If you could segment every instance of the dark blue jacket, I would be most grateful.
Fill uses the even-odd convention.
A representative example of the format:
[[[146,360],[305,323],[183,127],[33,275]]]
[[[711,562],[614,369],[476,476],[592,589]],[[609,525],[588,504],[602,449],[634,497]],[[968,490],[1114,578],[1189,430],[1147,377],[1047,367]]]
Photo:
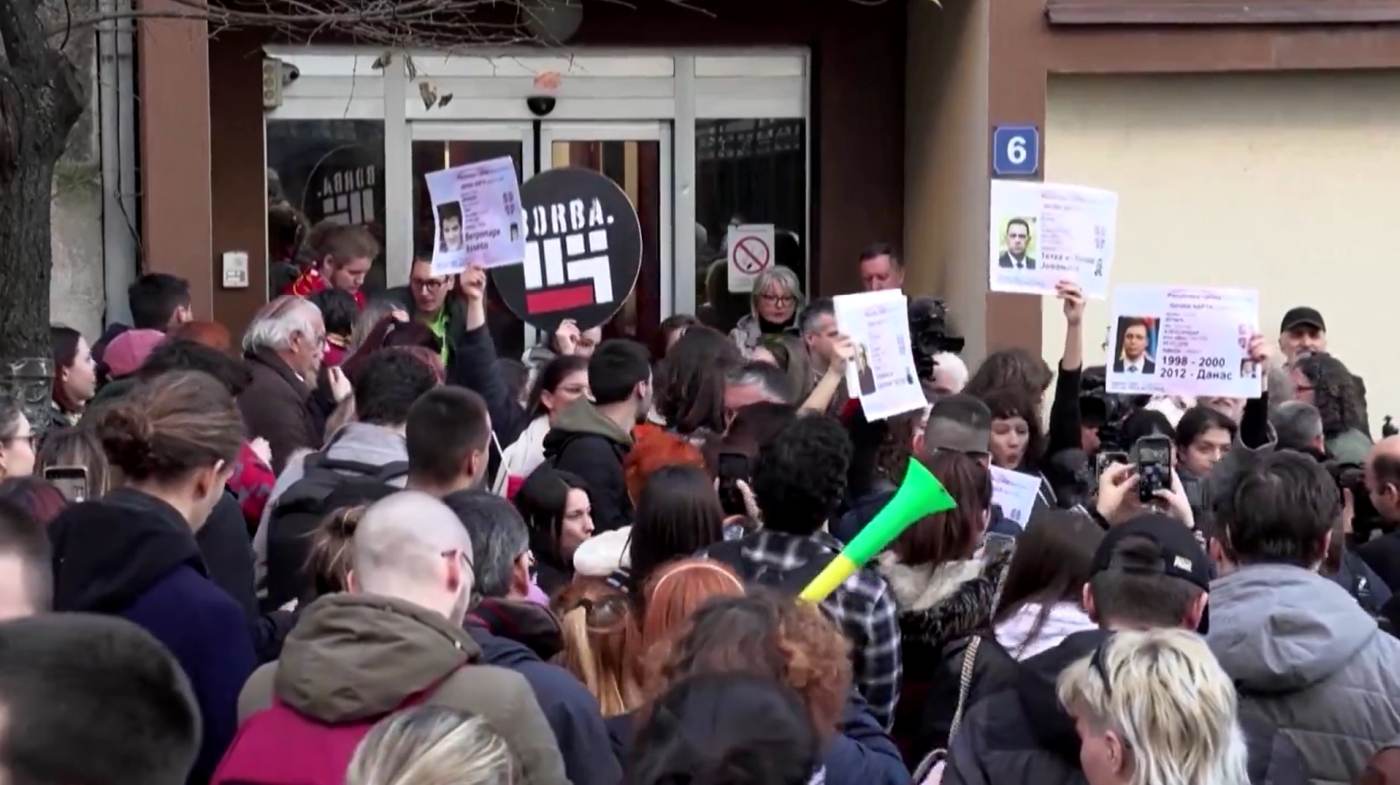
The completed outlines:
[[[67,509],[48,528],[54,548],[55,610],[94,612],[121,616],[143,627],[170,649],[189,678],[203,718],[203,740],[189,783],[206,783],[237,730],[237,696],[256,665],[247,617],[236,601],[211,581],[188,523],[175,509],[154,497],[129,489],[118,489],[101,501],[84,503]]]
[[[822,759],[825,785],[909,785],[911,777],[894,742],[875,719],[857,691],[852,689],[837,734],[830,739]],[[635,713],[608,718],[607,725],[620,758],[626,761],[631,755],[632,741],[635,735]]]
[[[482,650],[483,663],[513,670],[528,682],[558,742],[571,785],[619,785],[623,777],[596,699],[572,674],[560,667],[545,661],[544,657],[552,657],[562,646],[557,623],[546,609],[533,603],[488,599],[467,618],[465,629]]]

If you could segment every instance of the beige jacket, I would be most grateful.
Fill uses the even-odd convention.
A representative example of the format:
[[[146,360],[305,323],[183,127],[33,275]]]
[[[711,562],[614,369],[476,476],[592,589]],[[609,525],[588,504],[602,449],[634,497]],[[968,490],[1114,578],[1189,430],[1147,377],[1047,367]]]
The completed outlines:
[[[481,650],[464,630],[437,613],[398,599],[373,595],[334,594],[323,597],[308,607],[287,639],[280,660],[257,669],[242,690],[238,705],[240,723],[272,705],[274,695],[294,710],[328,724],[356,721],[388,714],[418,692],[430,691],[423,703],[456,709],[484,717],[504,738],[523,765],[523,785],[568,785],[557,741],[525,679],[513,671],[480,664]]]

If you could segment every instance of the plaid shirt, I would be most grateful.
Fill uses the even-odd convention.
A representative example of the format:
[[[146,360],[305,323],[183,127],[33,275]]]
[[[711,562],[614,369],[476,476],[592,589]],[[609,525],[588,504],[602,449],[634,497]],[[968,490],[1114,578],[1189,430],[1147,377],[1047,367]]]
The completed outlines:
[[[822,609],[840,626],[852,645],[854,682],[876,718],[887,730],[892,726],[901,682],[901,641],[897,607],[884,578],[874,568],[866,567],[856,572],[821,603]],[[823,530],[805,538],[764,529],[742,540],[742,564],[730,564],[748,581],[769,585],[780,584],[786,575],[801,568],[816,557],[828,561],[842,550],[840,542]]]

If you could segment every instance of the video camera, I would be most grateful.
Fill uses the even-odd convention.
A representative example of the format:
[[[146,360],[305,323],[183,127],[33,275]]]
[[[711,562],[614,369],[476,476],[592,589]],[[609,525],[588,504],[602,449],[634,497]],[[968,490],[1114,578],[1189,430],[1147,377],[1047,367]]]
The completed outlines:
[[[910,301],[908,314],[913,356],[918,376],[924,380],[933,380],[935,365],[934,356],[940,352],[961,353],[966,342],[963,337],[950,335],[947,322],[948,310],[946,304],[942,299],[930,297],[918,297]]]

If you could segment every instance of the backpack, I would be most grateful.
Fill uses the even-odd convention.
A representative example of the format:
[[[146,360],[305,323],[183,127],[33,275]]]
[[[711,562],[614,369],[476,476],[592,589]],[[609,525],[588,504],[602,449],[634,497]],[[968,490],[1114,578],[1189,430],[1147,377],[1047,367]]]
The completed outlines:
[[[348,768],[360,743],[378,721],[393,714],[423,704],[432,693],[467,663],[463,662],[427,688],[410,696],[389,712],[351,722],[330,725],[305,716],[275,697],[271,707],[255,714],[243,723],[212,777],[209,785],[343,785]]]
[[[329,458],[326,451],[308,455],[304,460],[304,476],[288,487],[278,499],[268,522],[267,557],[267,593],[265,608],[276,609],[293,600],[306,598],[311,589],[311,580],[306,571],[312,535],[327,515],[342,508],[376,501],[398,490],[390,482],[408,473],[407,461],[396,461],[381,466]]]

